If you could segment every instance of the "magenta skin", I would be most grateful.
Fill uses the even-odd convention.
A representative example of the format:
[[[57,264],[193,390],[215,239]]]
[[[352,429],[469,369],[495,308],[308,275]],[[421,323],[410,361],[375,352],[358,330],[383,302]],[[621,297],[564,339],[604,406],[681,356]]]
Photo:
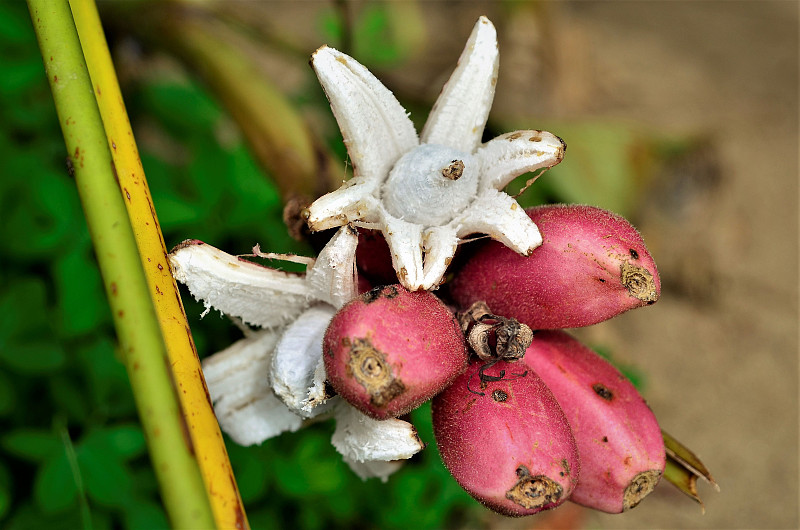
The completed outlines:
[[[362,412],[375,419],[386,419],[406,414],[438,393],[466,368],[468,357],[463,334],[453,313],[434,295],[426,291],[410,292],[399,284],[375,288],[343,306],[333,317],[323,338],[323,357],[328,381],[337,393]]]
[[[443,462],[456,480],[469,494],[492,510],[508,516],[525,516],[558,506],[570,496],[579,477],[580,465],[576,443],[566,418],[553,395],[541,379],[521,362],[511,363],[500,361],[485,370],[485,375],[496,376],[505,371],[504,379],[481,384],[479,374],[483,361],[472,361],[465,372],[432,401],[434,432]]]
[[[528,256],[521,256],[498,242],[490,242],[476,251],[454,278],[450,293],[462,309],[477,301],[485,301],[494,313],[515,318],[535,329],[556,329],[587,326],[606,320],[634,308],[654,303],[660,295],[660,281],[656,266],[641,237],[634,227],[622,217],[596,207],[572,205],[547,205],[526,210],[529,217],[537,224],[544,242]]]
[[[655,488],[665,468],[665,450],[661,431],[654,414],[629,380],[608,362],[563,331],[543,331],[536,334],[523,359],[524,364],[536,371],[554,394],[572,427],[581,457],[581,477],[569,500],[588,507],[610,513],[619,513],[633,507]]]

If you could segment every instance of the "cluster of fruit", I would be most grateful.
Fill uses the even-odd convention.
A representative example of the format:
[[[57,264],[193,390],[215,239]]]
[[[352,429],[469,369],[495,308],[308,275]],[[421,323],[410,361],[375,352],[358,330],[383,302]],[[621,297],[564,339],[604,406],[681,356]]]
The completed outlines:
[[[542,233],[544,243],[528,256],[521,256],[494,241],[482,245],[470,255],[456,258],[452,280],[436,293],[407,290],[401,285],[378,286],[345,305],[334,315],[324,335],[323,354],[328,382],[339,395],[366,415],[379,420],[401,416],[432,398],[435,435],[444,463],[462,487],[485,505],[507,515],[529,515],[569,500],[606,512],[619,513],[634,506],[656,486],[666,465],[664,443],[656,418],[636,389],[616,368],[561,329],[594,324],[658,299],[660,287],[657,269],[637,231],[624,218],[593,207],[548,205],[527,211]],[[393,275],[388,251],[377,236],[363,234],[357,255],[364,257],[360,272],[373,282],[384,283]]]

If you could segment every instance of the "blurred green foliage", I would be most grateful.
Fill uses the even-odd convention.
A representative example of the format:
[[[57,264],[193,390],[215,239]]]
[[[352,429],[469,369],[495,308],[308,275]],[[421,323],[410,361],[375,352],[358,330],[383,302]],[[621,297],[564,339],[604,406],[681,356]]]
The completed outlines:
[[[168,524],[160,502],[126,374],[118,355],[113,329],[77,193],[66,166],[64,146],[25,3],[0,3],[0,61],[5,66],[0,82],[0,157],[3,161],[0,198],[0,416],[0,526],[12,529],[47,528],[164,528]],[[232,126],[215,101],[194,80],[147,80],[126,88],[125,99],[132,116],[147,116],[156,132],[153,139],[140,138],[140,153],[168,247],[186,238],[201,238],[229,251],[247,253],[256,241],[265,249],[281,252],[311,252],[289,238],[281,219],[282,205],[277,192],[255,164],[241,139],[228,133]],[[322,424],[248,448],[229,443],[230,454],[252,528],[406,527],[435,528],[463,520],[483,510],[460,489],[440,463],[433,439],[429,406],[414,413],[414,422],[429,447],[385,484],[375,480],[364,482],[351,472],[330,443],[333,424]],[[215,313],[198,322],[203,308],[183,292],[200,355],[226,347],[240,332]],[[366,27],[383,23],[373,14]]]
[[[109,313],[77,193],[66,167],[64,147],[33,31],[23,2],[0,3],[0,158],[3,167],[0,182],[0,433],[0,526],[12,529],[108,528],[149,529],[167,527],[124,367],[120,361]],[[189,237],[204,240],[230,252],[247,253],[255,242],[267,251],[311,253],[289,237],[281,219],[282,206],[278,192],[258,167],[227,117],[204,87],[185,75],[141,79],[124,87],[126,103],[135,124],[138,116],[148,126],[137,131],[141,156],[168,248]],[[353,474],[329,442],[334,428],[330,421],[270,440],[258,447],[227,446],[252,528],[441,528],[478,521],[485,511],[458,486],[441,463],[433,437],[429,405],[413,412],[412,420],[428,447],[386,482],[363,481]],[[354,48],[366,63],[388,65],[403,59],[405,48],[395,43],[415,41],[414,35],[385,40],[379,37],[394,27],[385,11],[370,6],[354,23]],[[241,335],[237,328],[214,312],[199,322],[203,307],[182,292],[196,345],[202,356],[224,348]],[[567,182],[532,187],[525,196],[527,204],[574,199],[577,192]],[[320,21],[321,32],[336,38],[343,28],[333,15]],[[591,145],[605,145],[594,128],[575,133],[594,136]],[[340,141],[331,148],[345,155]]]

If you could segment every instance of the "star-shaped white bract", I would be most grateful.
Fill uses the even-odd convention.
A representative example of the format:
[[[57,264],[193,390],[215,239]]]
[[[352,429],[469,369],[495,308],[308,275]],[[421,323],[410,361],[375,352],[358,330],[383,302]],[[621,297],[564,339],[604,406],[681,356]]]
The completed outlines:
[[[193,296],[205,302],[207,310],[214,308],[260,330],[245,329],[245,338],[204,360],[203,371],[220,427],[241,445],[257,444],[286,431],[295,431],[312,418],[333,416],[337,422],[332,443],[352,469],[362,478],[377,477],[384,479],[400,466],[399,460],[409,458],[424,447],[412,425],[400,419],[377,421],[366,416],[336,396],[330,398],[325,391],[325,372],[322,357],[322,338],[335,311],[356,296],[355,250],[358,238],[354,229],[346,226],[338,231],[315,260],[307,258],[290,258],[308,263],[306,274],[293,274],[262,266],[229,254],[198,241],[187,241],[171,252],[170,260],[175,278],[186,285]],[[268,255],[285,259],[291,257]]]
[[[325,91],[342,133],[355,175],[339,189],[316,200],[306,211],[310,230],[316,231],[351,223],[359,226],[381,230],[390,248],[394,268],[402,284],[410,290],[432,289],[440,283],[460,241],[469,234],[484,233],[524,255],[529,255],[542,241],[538,229],[514,199],[501,190],[516,177],[526,172],[554,166],[564,157],[565,145],[557,136],[538,130],[519,131],[502,135],[484,144],[481,139],[493,99],[498,67],[498,51],[495,28],[487,18],[481,17],[476,24],[456,67],[438,99],[419,138],[405,110],[391,93],[367,69],[352,58],[332,48],[322,47],[313,54],[311,63]]]

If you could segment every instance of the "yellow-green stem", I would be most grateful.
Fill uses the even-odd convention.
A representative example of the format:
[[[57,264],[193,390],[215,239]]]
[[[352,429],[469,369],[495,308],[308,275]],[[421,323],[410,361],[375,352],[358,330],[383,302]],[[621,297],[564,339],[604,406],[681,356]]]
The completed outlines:
[[[75,27],[67,0],[27,0],[40,48],[81,201],[83,207],[137,406],[166,509],[173,527],[182,528],[213,528],[214,524],[201,477],[185,427],[173,383],[168,369],[164,343],[148,291],[133,233],[116,177],[116,173]]]

